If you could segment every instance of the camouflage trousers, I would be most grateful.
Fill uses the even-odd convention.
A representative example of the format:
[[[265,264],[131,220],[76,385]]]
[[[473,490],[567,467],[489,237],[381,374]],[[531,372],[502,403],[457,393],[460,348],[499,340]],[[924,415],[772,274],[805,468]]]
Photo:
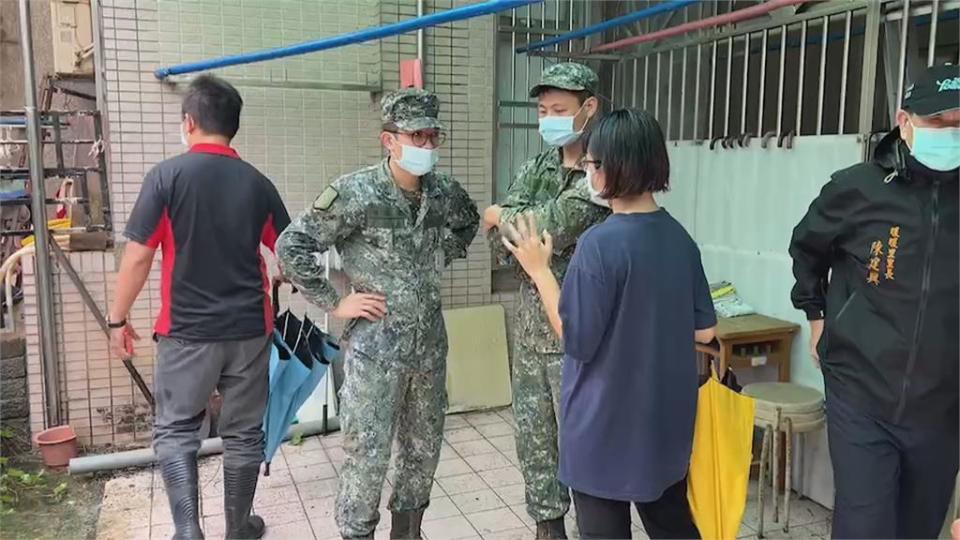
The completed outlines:
[[[513,411],[517,426],[516,445],[521,470],[524,478],[527,511],[531,518],[538,522],[561,518],[567,513],[570,505],[569,490],[557,480],[558,466],[558,424],[557,417],[559,409],[562,354],[537,353],[515,340],[512,370]]]
[[[439,362],[424,362],[418,365],[438,366],[431,370],[388,364],[348,348],[345,360],[345,380],[340,392],[340,415],[345,460],[342,466],[335,510],[337,523],[342,537],[349,538],[372,536],[380,520],[379,508],[382,488],[389,465],[392,443],[396,433],[397,447],[393,491],[388,507],[393,513],[425,509],[429,504],[432,485],[439,458],[447,401],[446,384],[445,349]]]

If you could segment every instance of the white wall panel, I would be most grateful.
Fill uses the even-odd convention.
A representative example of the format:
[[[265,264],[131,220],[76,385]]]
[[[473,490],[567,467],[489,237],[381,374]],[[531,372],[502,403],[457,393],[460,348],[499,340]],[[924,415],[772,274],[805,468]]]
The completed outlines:
[[[701,156],[706,150],[705,146],[697,145],[691,142],[668,143],[668,151],[670,158],[670,178],[671,186],[669,191],[658,196],[658,202],[686,227],[692,236],[696,237],[696,203],[699,192]]]
[[[789,296],[793,280],[788,248],[793,229],[833,172],[859,162],[862,155],[862,144],[856,135],[797,138],[792,149],[777,148],[775,144],[764,150],[756,139],[747,149],[710,149],[705,145],[683,142],[670,145],[672,190],[657,199],[688,229],[700,246],[709,281],[727,280],[734,283],[743,299],[761,313],[801,324],[802,330],[793,344],[791,381],[823,389],[822,376],[812,363],[807,352],[808,333],[803,314],[793,308]],[[806,495],[823,504],[831,505],[833,488],[825,431],[810,436],[805,449],[803,489]],[[760,369],[738,375],[745,383],[757,379],[772,380],[776,375],[771,369]]]

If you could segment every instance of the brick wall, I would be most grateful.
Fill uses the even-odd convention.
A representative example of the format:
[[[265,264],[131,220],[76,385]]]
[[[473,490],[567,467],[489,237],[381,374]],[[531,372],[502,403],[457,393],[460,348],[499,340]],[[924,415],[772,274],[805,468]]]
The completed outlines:
[[[20,336],[3,331],[0,335],[0,429],[11,434],[10,438],[4,437],[0,442],[0,455],[7,456],[29,447],[29,426],[29,400],[26,373],[25,342]]]
[[[145,172],[158,161],[181,152],[179,133],[180,113],[177,85],[157,82],[152,71],[160,66],[288,44],[415,17],[415,0],[181,0],[103,0],[109,164],[115,227],[121,231],[138,194]],[[415,34],[281,60],[224,69],[216,72],[236,85],[246,101],[236,145],[239,153],[273,179],[292,213],[300,212],[335,177],[380,160],[378,92],[398,87],[399,59],[415,57]],[[438,92],[442,101],[441,116],[451,130],[438,167],[451,171],[482,208],[490,203],[492,191],[493,81],[494,19],[487,16],[427,31],[426,86]],[[142,400],[120,362],[109,358],[105,340],[68,279],[55,274],[61,332],[61,380],[63,413],[84,442],[98,444],[144,441],[150,436]],[[468,260],[455,263],[444,278],[443,297],[448,307],[490,303],[490,257],[485,243],[480,238],[470,249]],[[99,305],[109,305],[120,252],[115,253],[75,253],[69,255]],[[159,308],[159,268],[157,264],[130,318],[145,337]],[[38,354],[31,354],[29,366],[32,429],[41,429],[44,423],[42,372]],[[32,264],[24,270],[28,350],[39,350]],[[144,340],[134,361],[149,383],[152,374],[153,346]],[[427,13],[463,4],[457,0],[427,1]],[[310,309],[293,298],[294,310]]]

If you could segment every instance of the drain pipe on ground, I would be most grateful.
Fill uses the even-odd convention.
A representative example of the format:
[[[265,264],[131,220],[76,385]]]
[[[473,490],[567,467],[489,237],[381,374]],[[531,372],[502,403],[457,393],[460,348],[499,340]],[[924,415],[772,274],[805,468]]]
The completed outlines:
[[[148,466],[156,463],[157,459],[151,447],[108,454],[92,455],[70,459],[68,470],[69,474],[76,475],[128,468]],[[335,418],[331,418],[326,421],[326,430],[324,430],[324,420],[305,422],[291,426],[284,440],[286,440],[298,434],[303,437],[339,431],[339,421]],[[223,443],[220,437],[204,439],[198,454],[201,457],[223,453]]]

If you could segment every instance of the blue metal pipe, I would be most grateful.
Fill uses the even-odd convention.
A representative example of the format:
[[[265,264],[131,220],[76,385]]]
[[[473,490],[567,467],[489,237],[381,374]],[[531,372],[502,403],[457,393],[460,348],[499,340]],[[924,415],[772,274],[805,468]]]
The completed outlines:
[[[0,117],[0,126],[9,127],[26,127],[26,121],[24,117],[16,116],[14,117]],[[47,117],[48,118],[41,118],[39,123],[43,126],[51,126],[55,123],[51,118]],[[67,124],[61,120],[61,126],[66,126]]]
[[[249,53],[233,55],[207,60],[158,68],[154,74],[160,80],[172,75],[178,75],[299,55],[380,39],[424,28],[513,9],[524,6],[543,2],[545,0],[490,0],[483,2],[383,26],[371,28],[293,45]]]
[[[522,53],[551,46],[605,31],[609,29],[646,19],[660,14],[679,10],[700,0],[669,0],[669,1],[603,22],[541,41],[528,44],[517,48],[515,53]]]

